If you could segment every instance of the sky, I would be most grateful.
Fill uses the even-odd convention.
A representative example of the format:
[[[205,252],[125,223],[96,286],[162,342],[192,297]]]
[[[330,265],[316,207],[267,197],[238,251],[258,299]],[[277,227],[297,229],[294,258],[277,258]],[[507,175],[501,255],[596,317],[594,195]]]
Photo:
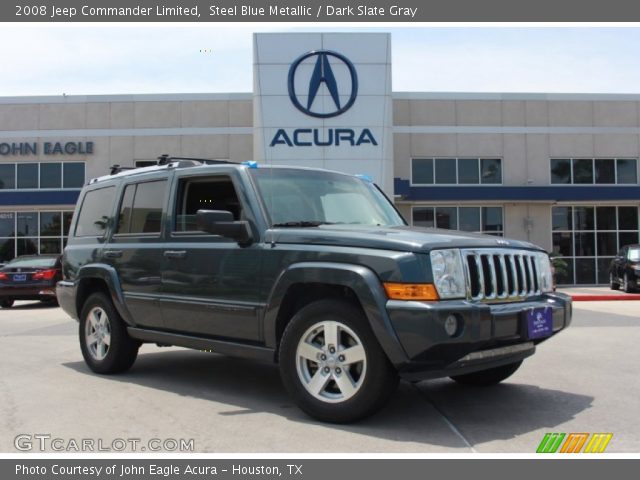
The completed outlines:
[[[3,26],[0,30],[0,51],[3,69],[0,78],[0,96],[43,95],[83,95],[94,94],[252,92],[252,33],[260,31],[389,31],[392,36],[392,91],[459,92],[560,92],[583,93],[640,93],[640,27],[597,28],[589,27],[444,27],[423,26],[382,28],[292,28],[282,25],[222,27],[217,23],[193,26],[78,26],[56,25],[30,26]]]

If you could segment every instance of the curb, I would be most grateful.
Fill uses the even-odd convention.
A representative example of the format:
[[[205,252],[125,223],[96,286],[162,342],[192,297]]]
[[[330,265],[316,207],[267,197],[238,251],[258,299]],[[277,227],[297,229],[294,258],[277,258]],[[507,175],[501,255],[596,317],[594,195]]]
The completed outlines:
[[[585,294],[571,294],[570,296],[574,302],[579,301],[634,301],[632,300],[640,301],[640,294]]]

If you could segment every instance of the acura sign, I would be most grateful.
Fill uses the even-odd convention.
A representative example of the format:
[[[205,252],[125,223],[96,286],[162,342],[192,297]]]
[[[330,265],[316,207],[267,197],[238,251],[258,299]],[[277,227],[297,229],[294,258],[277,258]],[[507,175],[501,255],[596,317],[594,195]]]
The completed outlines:
[[[352,62],[343,55],[334,51],[324,50],[313,50],[299,57],[291,64],[288,75],[288,94],[293,105],[301,112],[312,117],[324,119],[339,116],[351,108],[356,100],[358,92],[358,75]],[[379,145],[368,127],[357,131],[350,128],[299,128],[289,132],[282,128],[277,130],[270,143],[270,147],[280,145],[304,147],[317,146],[321,147],[347,145],[356,147],[364,144]],[[314,67],[307,79],[298,80],[301,70],[300,65],[308,65],[313,62]],[[336,65],[349,73],[338,78],[349,78],[341,83],[334,72]],[[324,85],[330,99],[325,102],[317,95]],[[303,92],[296,91],[296,85],[302,83],[306,88]]]

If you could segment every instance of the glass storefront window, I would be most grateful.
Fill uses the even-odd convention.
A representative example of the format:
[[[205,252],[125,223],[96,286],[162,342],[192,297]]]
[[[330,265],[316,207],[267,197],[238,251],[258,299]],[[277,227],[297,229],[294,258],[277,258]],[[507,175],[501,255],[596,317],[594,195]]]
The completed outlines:
[[[456,184],[456,163],[455,159],[439,158],[435,160],[435,184]]]
[[[557,278],[557,284],[583,284],[608,283],[608,272],[610,261],[623,246],[638,243],[638,207],[632,206],[560,206],[552,208],[552,238],[553,252],[562,256],[569,265],[571,273],[563,274]]]
[[[479,184],[479,163],[478,159],[458,159],[458,183],[463,184]]]
[[[436,207],[436,224],[437,228],[446,229],[457,230],[458,228],[457,216],[456,207]]]
[[[17,189],[38,189],[38,163],[22,163],[17,165]]]
[[[638,184],[637,165],[637,159],[614,159],[610,158],[582,159],[562,159],[552,158],[550,161],[550,170],[551,184]]]
[[[502,184],[502,160],[498,158],[412,158],[411,163],[411,184],[416,185],[430,185],[435,184],[450,185]]]
[[[0,189],[15,189],[15,164],[0,164]]]
[[[503,233],[503,207],[499,206],[486,207],[472,206],[417,206],[412,208],[412,225],[418,227],[434,227],[445,229],[457,230],[473,232],[481,232],[501,236]]]
[[[412,184],[434,184],[434,176],[433,159],[413,159],[412,164]]]
[[[85,182],[85,164],[82,162],[63,162],[63,188],[82,188]]]
[[[481,159],[481,184],[502,184],[502,176],[501,159]]]
[[[35,254],[60,254],[65,245],[73,212],[69,211],[42,211],[38,212],[0,212],[0,264],[20,255]]]
[[[47,188],[61,188],[62,184],[62,163],[44,163],[40,164],[40,188],[44,189]]]

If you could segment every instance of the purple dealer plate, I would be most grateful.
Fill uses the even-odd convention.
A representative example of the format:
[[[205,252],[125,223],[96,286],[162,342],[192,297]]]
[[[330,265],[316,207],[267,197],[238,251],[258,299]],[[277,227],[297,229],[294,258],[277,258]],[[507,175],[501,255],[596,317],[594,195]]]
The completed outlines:
[[[550,336],[553,332],[553,310],[549,307],[544,308],[535,308],[527,311],[526,316],[528,332],[528,339],[536,339]]]

